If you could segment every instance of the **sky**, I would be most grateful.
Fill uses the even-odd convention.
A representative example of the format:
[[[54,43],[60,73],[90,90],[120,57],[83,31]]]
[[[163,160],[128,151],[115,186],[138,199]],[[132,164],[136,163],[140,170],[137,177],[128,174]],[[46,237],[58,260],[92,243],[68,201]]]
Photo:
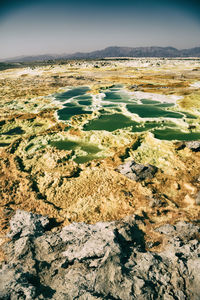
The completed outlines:
[[[120,0],[49,0],[0,0],[0,59],[24,55],[53,54],[68,54],[76,52],[87,52],[95,50],[99,50],[111,46],[127,46],[131,47],[160,46],[172,46],[179,49],[191,48],[200,46],[200,1],[190,0],[189,1],[183,0]]]

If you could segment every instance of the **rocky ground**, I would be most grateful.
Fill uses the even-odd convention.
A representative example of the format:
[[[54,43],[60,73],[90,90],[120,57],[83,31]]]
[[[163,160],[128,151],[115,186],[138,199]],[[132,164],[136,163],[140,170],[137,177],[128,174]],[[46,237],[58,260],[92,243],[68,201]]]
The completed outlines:
[[[200,277],[200,242],[199,227],[187,222],[177,222],[176,226],[168,225],[163,225],[156,230],[160,238],[164,240],[165,245],[159,253],[152,251],[147,251],[146,247],[151,248],[153,244],[146,245],[143,231],[139,229],[139,224],[144,224],[144,218],[134,215],[125,218],[114,222],[100,222],[93,225],[87,225],[83,223],[75,223],[53,232],[49,231],[52,225],[48,218],[18,210],[11,220],[11,230],[9,234],[10,241],[4,247],[6,255],[6,261],[2,264],[0,274],[0,299],[7,299],[111,299],[175,299],[179,300],[188,299],[198,300],[200,293],[199,281]]]
[[[151,133],[131,133],[125,130],[119,130],[115,132],[84,132],[76,125],[84,121],[84,117],[75,119],[71,129],[64,123],[57,120],[55,112],[59,105],[52,101],[55,93],[66,90],[66,86],[88,85],[94,94],[102,87],[122,82],[130,91],[182,96],[177,104],[182,109],[197,116],[190,130],[195,130],[199,121],[200,97],[199,91],[200,65],[199,60],[180,60],[140,59],[131,61],[73,62],[64,65],[5,70],[0,73],[0,199],[0,224],[2,249],[0,253],[3,269],[3,278],[0,297],[4,299],[153,299],[198,299],[198,264],[200,196],[200,142],[157,141]],[[96,144],[101,150],[102,156],[87,163],[79,164],[72,160],[74,154],[72,150],[60,150],[52,146],[51,142],[61,138]],[[20,227],[21,232],[11,234],[7,240],[11,220],[11,232]],[[49,221],[30,213],[47,216]],[[72,242],[76,250],[73,253]],[[27,212],[16,212],[20,209]]]

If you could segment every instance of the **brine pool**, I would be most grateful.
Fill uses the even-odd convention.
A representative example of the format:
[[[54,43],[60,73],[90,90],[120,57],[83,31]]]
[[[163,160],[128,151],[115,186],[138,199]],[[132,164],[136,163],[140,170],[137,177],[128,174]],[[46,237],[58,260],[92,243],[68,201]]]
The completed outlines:
[[[90,121],[82,127],[84,131],[97,130],[104,130],[112,132],[118,129],[128,128],[133,132],[138,132],[151,131],[156,138],[170,140],[192,140],[200,138],[200,132],[192,132],[187,129],[187,122],[196,119],[195,115],[174,110],[175,103],[171,102],[168,102],[168,100],[162,101],[146,99],[135,99],[133,93],[127,91],[120,85],[116,85],[110,88],[100,90],[99,94],[95,95],[89,94],[89,87],[79,87],[70,89],[63,93],[55,95],[55,100],[61,103],[63,107],[57,111],[58,118],[69,123],[72,116],[87,114],[91,114],[95,111],[99,111],[99,116]],[[180,124],[182,124],[186,129],[182,130]]]
[[[62,108],[57,111],[58,118],[70,124],[70,119],[74,116],[85,114],[91,114],[94,112],[98,112],[96,117],[86,123],[81,130],[86,131],[99,131],[103,130],[111,132],[121,129],[126,129],[134,133],[149,131],[153,133],[154,137],[163,140],[196,140],[200,139],[200,132],[197,132],[190,129],[189,125],[197,118],[195,115],[180,111],[176,109],[176,103],[172,98],[168,97],[157,99],[142,99],[134,96],[134,93],[128,91],[121,85],[115,85],[109,88],[102,88],[97,95],[91,95],[89,87],[79,87],[68,89],[66,92],[55,95],[55,101],[62,104]],[[90,157],[90,161],[98,152],[94,145],[82,145],[75,143],[71,145],[71,141],[65,141],[61,141],[53,142],[52,145],[60,149],[79,149],[86,151],[87,155],[80,157],[79,161],[84,162]]]

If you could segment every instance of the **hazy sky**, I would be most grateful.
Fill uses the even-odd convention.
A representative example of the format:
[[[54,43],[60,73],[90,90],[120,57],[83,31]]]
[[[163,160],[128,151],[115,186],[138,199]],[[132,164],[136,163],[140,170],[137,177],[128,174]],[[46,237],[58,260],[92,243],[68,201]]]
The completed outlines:
[[[123,0],[119,1],[115,0],[103,0],[99,1],[91,0],[20,0],[6,0],[0,2],[0,58],[11,57],[21,55],[30,55],[52,53],[71,53],[79,51],[90,51],[104,48],[110,46],[128,46],[132,47],[143,46],[173,46],[180,49],[200,46],[200,2],[192,0],[187,1],[181,0],[168,1],[166,0],[155,1],[147,0]]]

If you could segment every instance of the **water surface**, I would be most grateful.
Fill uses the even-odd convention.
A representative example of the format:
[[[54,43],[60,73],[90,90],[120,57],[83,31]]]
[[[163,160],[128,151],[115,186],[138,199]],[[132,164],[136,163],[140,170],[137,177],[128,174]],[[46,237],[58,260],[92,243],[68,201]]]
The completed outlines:
[[[199,139],[199,133],[191,132],[186,133],[181,131],[181,128],[177,125],[179,120],[187,121],[195,119],[197,117],[190,113],[174,110],[175,104],[168,102],[161,102],[157,100],[147,99],[135,99],[132,94],[124,89],[122,85],[114,85],[109,88],[102,88],[99,95],[91,95],[88,93],[89,89],[88,87],[81,87],[73,88],[66,92],[57,95],[56,98],[63,103],[63,108],[57,111],[59,119],[66,121],[70,121],[73,116],[83,114],[90,114],[94,111],[99,111],[99,117],[88,122],[83,128],[84,131],[97,130],[105,130],[111,132],[120,129],[129,128],[133,132],[140,132],[151,131],[158,139],[175,140],[180,140]],[[138,116],[140,121],[135,117]],[[128,116],[125,112],[128,111]]]

